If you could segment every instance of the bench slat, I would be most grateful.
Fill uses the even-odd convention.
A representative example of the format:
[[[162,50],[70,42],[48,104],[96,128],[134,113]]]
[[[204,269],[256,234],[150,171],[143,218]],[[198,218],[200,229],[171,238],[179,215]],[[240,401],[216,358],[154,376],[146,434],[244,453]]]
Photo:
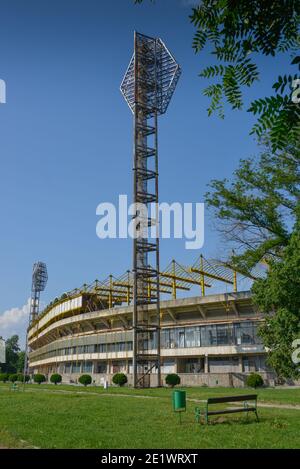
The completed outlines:
[[[225,414],[243,412],[256,411],[256,408],[254,407],[249,407],[247,408],[243,408],[231,409],[215,411],[209,411],[208,410],[207,415],[212,415]]]
[[[255,394],[251,395],[247,395],[231,396],[212,398],[208,398],[207,400],[207,404],[223,403],[230,402],[235,402],[253,400],[257,400],[257,395]]]

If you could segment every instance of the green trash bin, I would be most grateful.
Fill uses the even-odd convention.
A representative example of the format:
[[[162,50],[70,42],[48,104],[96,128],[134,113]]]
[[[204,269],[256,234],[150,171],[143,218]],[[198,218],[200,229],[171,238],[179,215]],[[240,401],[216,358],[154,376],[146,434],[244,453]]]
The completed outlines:
[[[175,412],[179,412],[186,411],[186,391],[179,390],[175,390],[172,395],[173,409]]]

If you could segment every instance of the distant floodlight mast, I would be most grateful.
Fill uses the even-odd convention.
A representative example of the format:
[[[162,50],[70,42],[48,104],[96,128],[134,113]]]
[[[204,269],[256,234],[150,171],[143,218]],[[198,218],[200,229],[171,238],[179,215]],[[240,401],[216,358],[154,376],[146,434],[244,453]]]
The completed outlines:
[[[34,263],[33,267],[32,280],[31,298],[30,311],[30,325],[38,316],[39,312],[39,308],[40,292],[44,291],[47,283],[48,277],[47,268],[45,262],[38,262]]]
[[[3,365],[6,361],[5,344],[5,340],[1,337],[0,338],[0,364],[2,363]]]
[[[180,67],[161,39],[150,37],[134,32],[134,52],[120,87],[122,93],[134,116],[134,161],[133,166],[134,180],[133,203],[147,206],[151,203],[158,203],[158,152],[157,117],[166,112],[181,72]],[[137,220],[133,245],[133,338],[133,387],[148,387],[153,384],[150,380],[150,374],[154,369],[157,373],[157,385],[161,386],[160,333],[160,302],[159,279],[159,214],[157,208],[155,218],[151,218],[147,215],[140,215],[137,204],[133,218]],[[148,230],[152,226],[156,226],[156,237],[149,239]],[[153,304],[157,306],[150,310],[148,306]]]
[[[39,312],[40,294],[45,288],[47,283],[48,277],[47,268],[44,262],[39,261],[33,264],[32,278],[31,297],[30,303],[29,326],[37,319]],[[25,387],[26,375],[29,371],[28,366],[28,354],[29,350],[28,343],[28,329],[26,335],[25,353],[24,362],[24,369],[23,384]]]

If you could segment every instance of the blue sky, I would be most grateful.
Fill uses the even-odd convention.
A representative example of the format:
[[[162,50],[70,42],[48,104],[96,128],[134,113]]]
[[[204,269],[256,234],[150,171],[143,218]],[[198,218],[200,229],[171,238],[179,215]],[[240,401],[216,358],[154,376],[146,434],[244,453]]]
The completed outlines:
[[[166,202],[202,202],[210,179],[229,177],[237,166],[239,159],[257,154],[257,147],[249,132],[254,118],[245,111],[235,112],[227,111],[225,120],[207,117],[208,100],[200,93],[206,83],[197,76],[201,69],[213,61],[207,51],[196,56],[191,47],[194,30],[188,18],[192,2],[188,0],[158,0],[154,6],[146,0],[144,5],[134,5],[132,0],[2,0],[0,7],[1,22],[0,37],[0,78],[5,80],[7,87],[7,103],[0,106],[1,159],[0,190],[1,225],[0,236],[0,336],[21,331],[25,322],[27,300],[30,293],[32,263],[37,260],[46,261],[50,278],[42,298],[45,303],[64,292],[96,278],[104,278],[111,273],[118,275],[131,267],[131,240],[99,240],[96,236],[96,206],[101,202],[117,202],[119,194],[132,195],[132,115],[118,90],[132,53],[134,30],[162,38],[182,67],[182,75],[167,113],[159,121],[160,199]],[[289,56],[273,59],[260,58],[261,81],[246,93],[246,107],[252,98],[269,94],[274,78],[288,68]],[[185,250],[184,240],[163,240],[161,244],[161,262],[164,266],[173,258],[187,264],[194,261],[199,252]],[[206,212],[205,243],[202,252],[207,258],[217,256],[224,248]]]

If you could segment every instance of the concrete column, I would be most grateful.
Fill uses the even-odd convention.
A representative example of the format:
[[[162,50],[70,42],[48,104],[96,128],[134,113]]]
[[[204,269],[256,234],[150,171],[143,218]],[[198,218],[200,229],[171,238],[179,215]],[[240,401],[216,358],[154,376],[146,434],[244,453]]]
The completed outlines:
[[[242,373],[243,371],[243,363],[242,356],[239,356],[239,372]]]
[[[209,373],[209,360],[207,355],[205,355],[204,360],[204,371],[205,373]]]

